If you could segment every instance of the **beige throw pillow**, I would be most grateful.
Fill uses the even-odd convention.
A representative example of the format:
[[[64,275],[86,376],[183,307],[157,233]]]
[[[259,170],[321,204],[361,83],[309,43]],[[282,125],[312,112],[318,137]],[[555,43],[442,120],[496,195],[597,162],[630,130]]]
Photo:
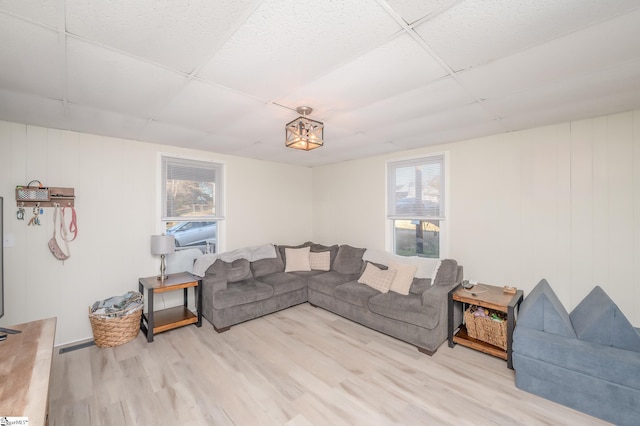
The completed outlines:
[[[395,261],[389,261],[389,270],[396,270],[396,274],[391,285],[390,290],[403,295],[408,295],[413,279],[418,267],[417,265],[400,263]]]
[[[324,251],[322,252],[310,252],[309,257],[309,261],[311,269],[312,270],[330,271],[330,251]]]
[[[296,249],[286,248],[285,251],[285,257],[286,263],[285,268],[285,272],[302,271],[310,271],[311,269],[309,259],[310,247],[305,247]]]
[[[382,270],[371,263],[367,263],[365,270],[358,280],[358,282],[369,286],[383,293],[387,293],[396,274],[396,270]]]

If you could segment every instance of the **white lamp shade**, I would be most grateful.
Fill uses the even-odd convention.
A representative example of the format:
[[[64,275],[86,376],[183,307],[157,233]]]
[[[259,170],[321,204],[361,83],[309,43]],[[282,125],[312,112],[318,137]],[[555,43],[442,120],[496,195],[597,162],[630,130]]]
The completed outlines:
[[[175,251],[175,239],[173,235],[151,235],[151,254],[156,255],[164,255],[176,252]]]

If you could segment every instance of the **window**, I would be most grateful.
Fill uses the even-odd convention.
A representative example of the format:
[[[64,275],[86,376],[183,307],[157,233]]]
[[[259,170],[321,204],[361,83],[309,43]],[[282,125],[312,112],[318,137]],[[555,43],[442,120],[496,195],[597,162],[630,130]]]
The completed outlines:
[[[390,222],[393,253],[404,256],[417,256],[431,258],[440,258],[442,251],[442,234],[445,217],[445,155],[443,154],[387,163],[387,217]]]
[[[223,201],[223,164],[219,163],[165,156],[161,156],[162,188],[162,221],[166,224],[166,235],[174,235],[176,248],[197,247],[206,252],[215,252],[219,242],[218,222],[224,218]]]

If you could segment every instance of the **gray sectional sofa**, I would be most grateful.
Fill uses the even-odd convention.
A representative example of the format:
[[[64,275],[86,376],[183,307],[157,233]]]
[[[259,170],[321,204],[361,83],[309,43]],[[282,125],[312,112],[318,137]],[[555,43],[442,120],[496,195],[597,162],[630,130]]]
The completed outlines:
[[[516,376],[516,386],[521,389],[619,425],[636,425],[640,423],[640,330],[634,328],[601,288],[597,286],[569,315],[546,280],[542,280],[525,299],[521,305],[513,338],[513,363]]]
[[[363,259],[365,249],[342,245],[325,246],[308,242],[299,246],[276,246],[275,256],[256,260],[241,258],[228,261],[218,259],[207,269],[203,279],[203,315],[219,332],[226,331],[233,325],[305,302],[332,312],[368,327],[417,346],[420,351],[432,355],[447,338],[447,293],[462,281],[463,269],[453,260],[442,260],[432,285],[430,278],[418,278],[410,277],[404,290],[388,291],[389,278],[396,285],[396,270],[379,263],[368,262]],[[300,265],[301,256],[307,251],[311,265]]]

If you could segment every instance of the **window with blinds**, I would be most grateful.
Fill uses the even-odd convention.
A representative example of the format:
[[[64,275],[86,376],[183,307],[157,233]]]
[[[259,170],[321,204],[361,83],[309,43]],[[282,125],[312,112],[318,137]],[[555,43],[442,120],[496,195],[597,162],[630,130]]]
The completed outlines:
[[[438,258],[440,254],[441,222],[445,219],[445,205],[444,201],[445,193],[445,159],[443,154],[406,160],[387,162],[387,217],[392,225],[393,243],[394,252],[399,255],[429,257]]]
[[[166,225],[166,233],[175,237],[176,247],[200,247],[204,252],[215,251],[218,234],[218,221],[224,218],[223,199],[224,186],[223,181],[223,164],[168,156],[161,156],[162,199],[162,219]]]

